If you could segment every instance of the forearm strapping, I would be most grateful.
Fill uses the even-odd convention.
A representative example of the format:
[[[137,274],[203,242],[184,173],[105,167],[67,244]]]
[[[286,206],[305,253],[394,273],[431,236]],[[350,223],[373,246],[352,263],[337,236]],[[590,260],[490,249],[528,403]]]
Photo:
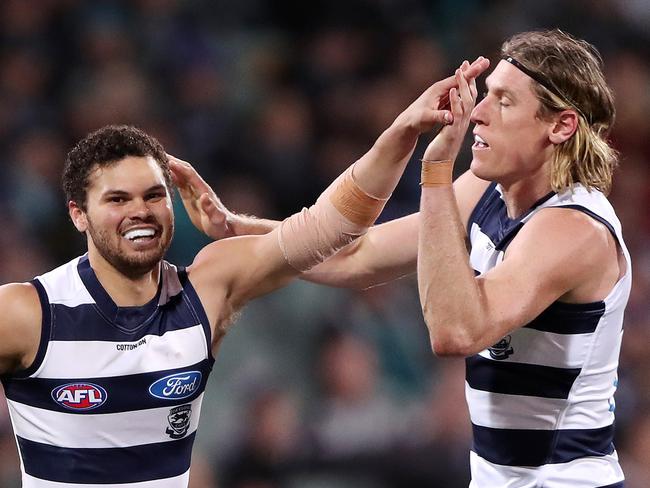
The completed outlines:
[[[305,209],[282,222],[278,236],[280,246],[287,262],[295,269],[302,272],[307,270],[321,262],[358,237],[364,234],[380,214],[387,200],[369,195],[355,183],[352,173],[353,165],[345,172],[326,190],[312,207]]]

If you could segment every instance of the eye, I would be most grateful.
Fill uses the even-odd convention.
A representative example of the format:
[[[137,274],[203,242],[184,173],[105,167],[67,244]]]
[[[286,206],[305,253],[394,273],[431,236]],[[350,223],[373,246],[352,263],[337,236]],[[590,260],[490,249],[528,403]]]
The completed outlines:
[[[112,196],[108,198],[108,201],[111,203],[117,203],[115,204],[123,203],[125,200],[125,198],[120,196]]]
[[[166,194],[162,192],[154,192],[156,193],[151,193],[146,196],[146,199],[151,201],[152,200],[160,200],[165,198]]]

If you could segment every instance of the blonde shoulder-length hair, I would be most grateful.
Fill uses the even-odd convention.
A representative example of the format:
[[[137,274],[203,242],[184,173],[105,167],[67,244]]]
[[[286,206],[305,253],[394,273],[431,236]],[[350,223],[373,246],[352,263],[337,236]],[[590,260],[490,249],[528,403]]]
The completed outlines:
[[[602,69],[602,59],[596,48],[584,40],[579,40],[557,29],[550,31],[537,31],[518,34],[504,42],[501,51],[503,57],[512,57],[540,82],[531,81],[535,93],[541,104],[538,117],[546,119],[563,110],[574,110],[578,115],[578,126],[574,135],[566,141],[556,146],[551,165],[551,187],[558,192],[572,188],[578,182],[589,190],[595,188],[608,195],[612,184],[612,174],[618,163],[618,153],[608,142],[607,137],[615,119],[614,97],[612,91],[607,84]]]

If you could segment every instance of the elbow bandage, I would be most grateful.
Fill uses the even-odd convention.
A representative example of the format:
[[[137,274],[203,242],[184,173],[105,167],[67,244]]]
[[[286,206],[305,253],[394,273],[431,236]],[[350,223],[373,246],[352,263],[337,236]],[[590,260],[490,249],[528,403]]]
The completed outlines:
[[[302,272],[307,270],[323,261],[343,247],[365,233],[378,217],[388,199],[376,197],[368,194],[358,186],[353,177],[353,166],[351,166],[325,190],[314,205],[295,214],[283,221],[278,232],[279,245],[288,263],[295,269]]]

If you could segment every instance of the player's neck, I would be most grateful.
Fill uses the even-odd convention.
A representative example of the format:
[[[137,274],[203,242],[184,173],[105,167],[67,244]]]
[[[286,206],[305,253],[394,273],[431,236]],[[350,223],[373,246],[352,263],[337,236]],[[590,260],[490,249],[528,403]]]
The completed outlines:
[[[501,183],[504,201],[505,201],[508,215],[512,219],[517,218],[525,213],[537,202],[552,191],[549,177],[544,168],[540,168],[539,172],[517,180],[512,182]]]
[[[149,302],[157,293],[160,274],[160,265],[158,265],[152,270],[140,276],[127,276],[119,271],[109,263],[95,250],[90,249],[88,254],[91,267],[102,286],[118,307],[137,306],[141,306]]]

